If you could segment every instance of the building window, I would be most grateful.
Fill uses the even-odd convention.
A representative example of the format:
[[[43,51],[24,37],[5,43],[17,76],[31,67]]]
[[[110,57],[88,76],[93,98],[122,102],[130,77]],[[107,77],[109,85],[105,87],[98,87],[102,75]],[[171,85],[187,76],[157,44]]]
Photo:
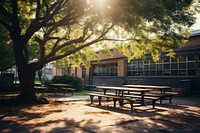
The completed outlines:
[[[150,72],[150,59],[149,61],[148,59],[144,61],[144,76],[149,76],[150,75],[149,70]]]
[[[163,62],[164,68],[164,72],[163,72],[165,76],[170,76],[171,75],[171,71],[169,70],[171,70],[170,63],[170,58],[169,57],[165,57],[163,60],[165,61]]]
[[[196,75],[196,62],[195,55],[189,55],[187,59],[188,75]]]
[[[94,76],[117,76],[117,63],[114,63],[110,64],[102,64],[94,65]]]
[[[200,70],[200,55],[198,55],[198,67]]]
[[[186,68],[186,56],[180,56],[178,57],[179,61],[179,74],[180,76],[184,76],[187,75]]]
[[[52,69],[50,68],[44,68],[44,75],[52,75]]]
[[[86,74],[86,68],[84,67],[82,67],[82,78],[85,78]]]
[[[171,59],[171,64],[170,62],[171,68],[171,76],[178,76],[178,58],[176,57],[172,58]]]
[[[143,74],[144,65],[142,60],[132,60],[129,64],[128,62],[127,69],[127,75],[130,76],[142,76]]]
[[[189,55],[187,56],[178,56],[173,58],[165,57],[160,59],[159,61],[155,62],[151,59],[152,60],[148,60],[148,59],[143,61],[141,60],[134,60],[129,63],[128,62],[127,71],[127,76],[192,76],[196,75],[196,69],[199,68],[200,70],[200,55],[198,55],[198,61],[196,55]],[[198,67],[197,65],[198,63]],[[142,70],[143,68],[143,72]]]

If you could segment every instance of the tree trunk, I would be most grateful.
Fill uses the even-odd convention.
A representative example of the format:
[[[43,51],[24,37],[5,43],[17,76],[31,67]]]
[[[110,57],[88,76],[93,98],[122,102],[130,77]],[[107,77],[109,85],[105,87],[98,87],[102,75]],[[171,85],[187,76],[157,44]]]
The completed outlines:
[[[19,74],[20,87],[21,91],[20,95],[20,99],[27,102],[33,102],[33,103],[37,102],[37,100],[36,93],[34,87],[35,73],[34,69],[33,69],[29,67],[22,67],[24,68],[19,68],[18,74]]]
[[[14,51],[15,55],[16,65],[18,69],[18,75],[20,84],[20,88],[21,92],[18,98],[19,98],[19,102],[32,103],[48,103],[48,101],[46,99],[37,97],[36,94],[34,87],[35,75],[36,71],[41,69],[42,66],[38,67],[36,64],[36,63],[29,64],[28,61],[28,55],[24,53],[28,52],[27,51],[27,49],[25,46],[26,42],[23,42],[20,35],[17,36],[17,33],[15,37],[14,35],[12,39],[13,41]]]

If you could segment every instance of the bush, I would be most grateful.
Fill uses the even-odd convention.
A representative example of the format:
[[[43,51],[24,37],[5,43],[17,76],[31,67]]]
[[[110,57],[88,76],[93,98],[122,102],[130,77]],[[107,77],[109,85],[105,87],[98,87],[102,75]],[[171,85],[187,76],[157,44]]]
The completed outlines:
[[[50,80],[47,78],[42,78],[41,83],[45,85],[50,84],[51,84],[51,80]]]
[[[74,88],[78,91],[83,91],[85,88],[83,82],[80,78],[72,76],[66,75],[62,76],[55,76],[51,81],[51,83],[58,83],[67,84],[71,84],[72,86],[72,88]]]

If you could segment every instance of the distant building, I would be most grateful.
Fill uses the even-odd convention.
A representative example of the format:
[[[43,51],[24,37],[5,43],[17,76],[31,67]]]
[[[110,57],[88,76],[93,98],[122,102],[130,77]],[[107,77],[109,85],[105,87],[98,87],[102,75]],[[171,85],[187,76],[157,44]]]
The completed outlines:
[[[166,54],[161,55],[161,59],[155,63],[151,58],[151,56],[147,55],[147,59],[145,60],[138,59],[132,60],[129,64],[126,57],[125,58],[121,52],[111,51],[114,57],[109,58],[104,55],[101,55],[101,61],[91,61],[91,68],[86,68],[82,67],[79,69],[75,69],[73,72],[74,75],[84,79],[86,84],[91,84],[100,85],[104,84],[108,85],[119,86],[125,83],[132,84],[138,84],[161,85],[168,85],[172,87],[185,87],[189,88],[192,92],[200,91],[200,30],[196,30],[191,33],[190,37],[188,42],[180,48],[175,50],[175,58],[171,58],[164,55]]]

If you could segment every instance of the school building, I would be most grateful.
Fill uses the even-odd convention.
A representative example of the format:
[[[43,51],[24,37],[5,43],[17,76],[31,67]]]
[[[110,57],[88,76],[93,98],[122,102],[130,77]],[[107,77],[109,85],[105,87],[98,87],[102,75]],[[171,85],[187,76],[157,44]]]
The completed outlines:
[[[192,93],[200,92],[200,30],[192,31],[189,39],[187,43],[180,48],[175,50],[175,58],[171,58],[167,56],[163,53],[160,60],[156,62],[153,61],[150,55],[146,55],[146,60],[139,59],[135,59],[128,63],[127,59],[122,53],[115,51],[111,50],[113,57],[108,57],[103,54],[100,55],[101,59],[100,61],[91,61],[91,67],[89,68],[82,67],[73,69],[68,69],[68,73],[79,77],[84,79],[85,84],[94,85],[103,85],[120,86],[123,84],[137,84],[160,85],[168,85],[174,88],[185,88],[189,89]]]

